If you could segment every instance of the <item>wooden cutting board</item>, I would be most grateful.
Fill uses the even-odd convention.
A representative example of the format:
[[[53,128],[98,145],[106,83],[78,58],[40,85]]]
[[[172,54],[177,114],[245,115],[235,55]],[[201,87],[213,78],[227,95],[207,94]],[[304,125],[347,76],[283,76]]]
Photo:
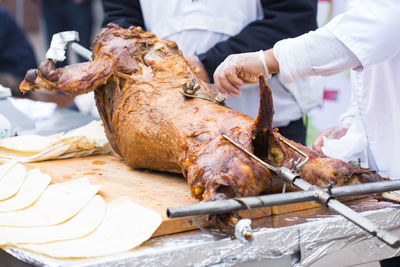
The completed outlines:
[[[188,184],[182,175],[161,172],[142,170],[134,170],[128,167],[121,159],[114,155],[98,155],[93,156],[59,160],[47,161],[35,163],[29,163],[25,165],[29,169],[37,167],[43,172],[48,173],[52,178],[52,183],[64,182],[69,180],[83,177],[87,177],[92,184],[101,185],[102,187],[99,194],[104,197],[106,202],[110,202],[124,196],[128,196],[133,202],[158,212],[162,217],[162,223],[152,237],[198,229],[193,223],[191,218],[168,219],[166,215],[166,211],[168,207],[187,205],[199,203],[197,199],[192,198]],[[286,205],[269,208],[253,209],[253,218],[259,218],[276,214],[281,214],[313,208],[321,206],[313,202],[302,203]],[[197,217],[196,222],[203,226],[208,226],[204,217]],[[248,211],[239,213],[242,217],[248,217]]]
[[[56,183],[63,182],[82,177],[87,177],[92,184],[101,185],[102,187],[99,194],[104,197],[106,203],[127,195],[133,202],[158,212],[162,217],[162,224],[152,236],[157,236],[187,231],[198,228],[192,222],[191,218],[168,219],[166,215],[166,211],[168,207],[186,205],[200,203],[197,199],[192,198],[188,184],[182,175],[161,172],[141,170],[133,170],[117,157],[113,155],[99,155],[93,156],[25,164],[28,169],[38,167],[42,172],[47,173],[52,177],[52,183]],[[261,208],[253,211],[253,217],[257,218],[271,215],[271,208]],[[198,223],[203,226],[207,225],[206,221],[202,216],[196,219]]]

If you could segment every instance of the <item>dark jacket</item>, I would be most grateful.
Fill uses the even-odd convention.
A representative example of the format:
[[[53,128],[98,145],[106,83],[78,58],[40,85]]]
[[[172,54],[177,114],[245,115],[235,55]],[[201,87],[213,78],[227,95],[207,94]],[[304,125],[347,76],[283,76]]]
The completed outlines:
[[[242,31],[226,40],[218,43],[203,54],[197,55],[206,69],[211,80],[214,72],[218,66],[228,55],[238,53],[269,49],[278,41],[284,39],[298,36],[309,31],[317,28],[316,18],[317,6],[317,0],[261,0],[264,15],[263,19],[254,21],[243,28]],[[128,27],[133,25],[140,26],[145,29],[144,22],[139,0],[103,0],[104,14],[104,20],[103,25],[110,23],[115,23],[122,27]],[[228,4],[230,0],[226,0]]]
[[[27,70],[33,68],[37,66],[33,51],[22,30],[16,23],[10,14],[1,6],[0,7],[0,72],[3,72],[11,74],[17,78],[23,79]]]

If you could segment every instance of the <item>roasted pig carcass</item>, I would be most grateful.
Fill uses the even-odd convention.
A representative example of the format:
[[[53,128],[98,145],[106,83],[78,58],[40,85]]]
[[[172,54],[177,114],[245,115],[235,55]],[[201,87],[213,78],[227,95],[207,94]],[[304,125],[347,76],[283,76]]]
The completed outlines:
[[[198,79],[174,42],[157,39],[155,35],[136,28],[124,29],[110,23],[97,37],[92,47],[93,55],[92,61],[68,66],[57,69],[51,59],[45,62],[36,70],[29,70],[20,88],[23,92],[39,89],[50,91],[60,91],[74,96],[94,91],[98,109],[104,124],[107,136],[115,152],[119,154],[130,167],[180,173],[187,179],[193,196],[200,200],[206,201],[281,192],[283,184],[273,173],[252,159],[225,139],[223,135],[229,136],[243,147],[274,166],[292,167],[292,160],[301,159],[301,155],[289,147],[282,140],[289,142],[307,154],[311,159],[298,170],[301,176],[310,183],[324,187],[331,181],[335,185],[342,185],[387,180],[369,169],[365,169],[316,153],[301,145],[281,137],[277,131],[272,129],[273,106],[270,90],[262,76],[259,77],[260,87],[260,110],[256,120],[228,108],[204,99],[188,97],[182,94],[183,87],[190,86],[212,99],[216,96],[215,91],[207,84]]]

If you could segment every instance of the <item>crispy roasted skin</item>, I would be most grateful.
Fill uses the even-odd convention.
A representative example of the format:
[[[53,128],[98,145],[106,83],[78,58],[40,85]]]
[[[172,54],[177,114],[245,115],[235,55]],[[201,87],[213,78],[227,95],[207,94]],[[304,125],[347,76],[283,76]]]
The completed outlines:
[[[215,97],[215,91],[207,84],[198,79],[174,42],[157,39],[155,35],[136,28],[123,29],[110,23],[98,36],[93,45],[93,61],[86,63],[82,63],[56,69],[52,61],[46,61],[36,70],[29,70],[20,87],[22,92],[39,89],[53,91],[58,90],[74,96],[95,90],[96,103],[105,126],[107,136],[113,148],[126,162],[130,167],[180,173],[184,175],[188,182],[194,197],[206,201],[236,197],[255,196],[264,193],[276,193],[282,190],[282,182],[271,172],[224,139],[221,135],[226,134],[238,142],[244,147],[272,165],[291,167],[291,160],[296,160],[302,157],[281,141],[279,132],[272,129],[273,106],[271,92],[262,76],[260,76],[260,110],[256,120],[223,106],[201,99],[187,98],[180,93],[183,84],[195,78],[201,92]],[[340,185],[385,180],[370,169],[365,169],[316,153],[301,145],[283,138],[309,155],[310,159],[299,171],[303,178],[313,184],[325,187],[330,180],[335,185]]]

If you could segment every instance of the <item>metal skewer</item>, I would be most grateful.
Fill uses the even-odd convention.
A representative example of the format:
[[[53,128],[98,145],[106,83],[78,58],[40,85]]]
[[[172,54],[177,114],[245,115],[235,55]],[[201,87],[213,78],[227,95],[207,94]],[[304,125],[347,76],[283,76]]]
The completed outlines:
[[[273,171],[277,173],[278,177],[295,187],[307,191],[311,189],[316,192],[315,197],[314,197],[316,201],[343,216],[366,231],[380,239],[391,246],[396,248],[400,246],[400,239],[396,236],[384,230],[374,223],[340,202],[334,198],[331,194],[319,187],[312,185],[301,178],[301,176],[285,167],[273,167]],[[260,159],[245,149],[239,144],[224,134],[223,137],[250,156],[268,168],[267,165],[271,166]],[[298,149],[282,139],[279,140],[286,142],[284,143],[297,151]],[[299,165],[303,166],[305,162],[294,167],[299,170]]]
[[[92,56],[92,51],[75,42],[73,42],[70,44],[70,48],[79,55],[88,60],[90,60]]]
[[[170,218],[175,218],[195,216],[219,214],[240,210],[246,208],[239,202],[233,199],[227,200],[219,200],[190,205],[167,208],[167,216]],[[319,191],[315,190],[310,191],[303,191],[291,192],[283,194],[273,194],[254,197],[238,198],[245,202],[252,209],[257,208],[268,207],[310,201],[314,201]],[[392,181],[387,181],[353,185],[344,186],[332,188],[332,197],[341,198],[374,193],[386,192],[390,190],[400,190],[400,180],[396,180]]]
[[[245,149],[239,144],[224,134],[223,137],[261,164],[276,173],[280,179],[287,183],[304,191],[290,193],[269,195],[256,197],[242,198],[240,200],[252,208],[256,208],[302,202],[314,200],[343,216],[347,219],[381,240],[391,246],[397,248],[400,246],[400,239],[396,236],[390,233],[335,199],[335,197],[340,197],[398,190],[400,189],[400,181],[388,181],[338,187],[327,190],[310,184],[302,179],[300,175],[285,167],[275,167],[265,162],[250,152]],[[179,207],[172,207],[167,209],[167,216],[171,218],[226,213],[246,208],[235,199],[227,200],[202,203],[198,204]],[[298,162],[294,164],[294,169],[297,170],[307,162],[308,156],[284,140],[280,140],[306,158],[302,163]]]

